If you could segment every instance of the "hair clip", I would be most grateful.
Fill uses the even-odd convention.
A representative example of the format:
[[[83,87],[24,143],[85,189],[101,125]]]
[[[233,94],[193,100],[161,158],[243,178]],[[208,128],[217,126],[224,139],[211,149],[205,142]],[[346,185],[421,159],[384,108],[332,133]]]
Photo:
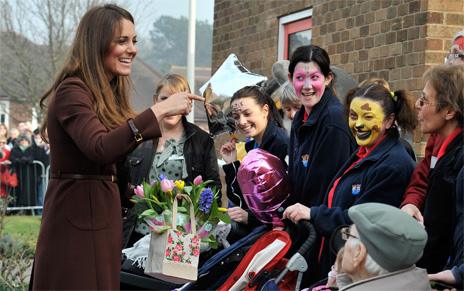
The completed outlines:
[[[390,94],[393,100],[396,102],[398,101],[398,98],[393,91],[390,91]]]

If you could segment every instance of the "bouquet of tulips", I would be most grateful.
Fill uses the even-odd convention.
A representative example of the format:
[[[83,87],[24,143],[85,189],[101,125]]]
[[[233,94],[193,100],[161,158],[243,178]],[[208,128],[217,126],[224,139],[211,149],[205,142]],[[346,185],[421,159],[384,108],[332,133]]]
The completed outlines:
[[[197,233],[202,242],[208,244],[213,248],[217,248],[217,242],[212,232],[220,220],[230,224],[230,219],[226,213],[226,209],[219,207],[217,202],[219,191],[214,187],[208,187],[213,181],[203,181],[202,176],[197,176],[191,185],[186,185],[183,180],[172,181],[161,175],[160,180],[151,184],[144,182],[134,189],[134,195],[131,200],[135,203],[140,212],[138,218],[148,225],[149,229],[153,232],[159,234],[172,227],[172,205],[177,194],[187,194],[191,199],[194,209]],[[189,206],[187,200],[179,200],[176,226],[178,230],[185,232],[191,231]]]

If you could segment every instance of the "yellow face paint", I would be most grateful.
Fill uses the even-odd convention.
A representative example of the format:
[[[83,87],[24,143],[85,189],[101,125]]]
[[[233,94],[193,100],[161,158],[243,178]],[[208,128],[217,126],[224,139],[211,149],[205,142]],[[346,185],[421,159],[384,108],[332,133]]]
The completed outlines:
[[[366,98],[357,97],[352,100],[350,105],[349,122],[349,126],[352,131],[359,146],[366,146],[368,147],[374,144],[381,135],[383,130],[382,127],[385,116],[383,109],[380,103]]]

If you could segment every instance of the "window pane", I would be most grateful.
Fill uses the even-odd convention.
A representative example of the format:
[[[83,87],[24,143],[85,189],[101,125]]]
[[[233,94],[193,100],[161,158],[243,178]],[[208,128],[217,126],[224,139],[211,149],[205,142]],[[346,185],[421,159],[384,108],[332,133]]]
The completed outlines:
[[[289,57],[293,54],[294,50],[300,46],[304,45],[308,45],[311,44],[311,30],[309,29],[310,30],[306,30],[293,33],[288,35],[288,57]]]

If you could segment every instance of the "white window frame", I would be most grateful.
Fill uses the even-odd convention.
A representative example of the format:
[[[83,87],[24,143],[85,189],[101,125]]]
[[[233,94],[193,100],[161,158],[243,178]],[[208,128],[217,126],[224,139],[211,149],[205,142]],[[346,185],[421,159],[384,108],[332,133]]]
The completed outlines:
[[[284,58],[284,43],[285,25],[289,23],[293,22],[306,18],[312,17],[312,15],[313,9],[311,8],[306,10],[301,11],[285,16],[279,18],[279,25],[278,46],[278,60],[283,60]],[[311,30],[311,34],[310,38],[312,38],[312,32]]]

